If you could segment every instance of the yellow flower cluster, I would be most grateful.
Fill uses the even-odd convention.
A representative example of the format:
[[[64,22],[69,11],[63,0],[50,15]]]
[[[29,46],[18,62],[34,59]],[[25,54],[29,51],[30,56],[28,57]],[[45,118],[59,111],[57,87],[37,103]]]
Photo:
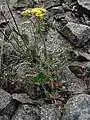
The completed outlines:
[[[46,9],[42,8],[34,8],[34,10],[33,8],[31,12],[33,16],[34,14],[36,17],[43,18],[44,14],[46,11]]]
[[[46,9],[44,8],[34,8],[30,11],[31,10],[26,10],[21,13],[22,16],[29,16],[31,14],[37,16],[35,17],[43,18],[44,14],[46,11]]]
[[[29,16],[31,12],[30,10],[26,10],[22,12],[21,15],[24,16]]]

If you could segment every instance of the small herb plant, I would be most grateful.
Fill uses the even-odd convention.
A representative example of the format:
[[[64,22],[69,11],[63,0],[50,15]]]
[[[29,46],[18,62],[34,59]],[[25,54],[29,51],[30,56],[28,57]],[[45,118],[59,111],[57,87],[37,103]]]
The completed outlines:
[[[45,27],[47,26],[47,22],[44,19],[44,15],[46,11],[46,9],[44,8],[36,8],[30,9],[32,10],[27,9],[22,12],[21,11],[21,16],[26,17],[27,17],[30,22],[35,30],[31,31],[34,36],[34,44],[31,49],[29,45],[29,38],[27,34],[22,34],[17,24],[7,1],[7,5],[9,9],[11,15],[15,24],[15,28],[14,25],[11,29],[11,27],[8,23],[9,30],[10,28],[10,33],[8,34],[3,32],[3,30],[0,30],[0,31],[4,36],[5,40],[6,40],[11,44],[14,49],[16,53],[16,58],[19,58],[18,62],[19,60],[23,61],[27,61],[31,63],[31,65],[30,67],[34,68],[37,64],[39,71],[31,77],[29,76],[25,78],[28,80],[28,83],[37,84],[38,86],[42,86],[44,93],[43,91],[44,96],[43,98],[46,102],[51,103],[56,103],[58,102],[60,106],[62,106],[65,100],[64,94],[58,91],[62,90],[63,86],[67,89],[67,85],[65,84],[61,84],[58,78],[54,72],[57,73],[54,69],[50,63],[54,64],[49,58],[47,52],[47,46],[46,46],[44,34],[43,27]],[[38,55],[39,48],[38,45],[38,41],[37,36],[39,36],[39,39],[43,42],[44,50],[44,59],[42,62],[41,57],[42,56]],[[11,38],[12,37],[15,40],[16,44],[16,46],[10,38],[10,34],[12,34]],[[2,14],[6,21],[7,23],[7,19],[6,19],[4,14],[2,12]],[[19,37],[21,41],[20,42],[17,36],[19,36]],[[23,45],[21,43],[22,41]]]

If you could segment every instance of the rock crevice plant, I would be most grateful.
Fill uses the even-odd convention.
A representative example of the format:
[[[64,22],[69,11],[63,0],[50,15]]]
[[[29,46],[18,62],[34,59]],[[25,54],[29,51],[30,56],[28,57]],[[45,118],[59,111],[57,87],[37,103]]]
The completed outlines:
[[[64,100],[64,96],[63,95],[58,93],[60,87],[61,89],[62,87],[62,86],[60,82],[59,83],[58,78],[56,75],[57,73],[57,66],[52,65],[53,63],[54,65],[54,61],[49,58],[47,52],[47,47],[45,41],[45,34],[43,30],[43,26],[45,28],[47,23],[46,22],[44,19],[44,14],[46,11],[46,9],[44,8],[34,8],[30,10],[28,9],[24,10],[26,11],[21,12],[21,14],[23,17],[27,17],[30,22],[32,25],[32,29],[30,29],[32,34],[31,38],[32,37],[33,37],[34,45],[29,46],[29,39],[28,34],[25,34],[21,32],[17,23],[15,19],[7,1],[7,0],[6,1],[7,5],[10,13],[12,17],[14,22],[14,27],[13,25],[12,29],[9,23],[8,26],[10,30],[9,35],[6,30],[4,33],[3,30],[0,29],[0,31],[3,35],[5,40],[9,43],[10,43],[13,48],[15,53],[13,54],[9,53],[14,57],[9,56],[9,57],[13,58],[5,61],[7,61],[6,64],[1,66],[5,67],[5,65],[8,67],[3,70],[3,78],[7,79],[7,77],[10,81],[10,73],[12,77],[13,76],[12,73],[13,70],[12,69],[13,64],[15,61],[16,59],[16,63],[14,65],[23,61],[29,62],[30,63],[30,67],[32,67],[32,68],[37,66],[37,67],[39,70],[39,72],[34,75],[36,76],[31,76],[31,79],[30,76],[24,76],[26,77],[25,81],[27,78],[29,82],[35,85],[36,84],[40,86],[42,86],[46,98],[45,100],[51,103],[56,103],[56,101],[57,101],[61,102],[59,103],[61,106]],[[44,59],[42,63],[41,57],[39,54],[38,56],[39,46],[38,42],[42,42],[44,47]],[[50,86],[50,92],[47,88],[46,90],[45,84],[51,85]],[[2,14],[3,16],[7,23],[7,20],[4,15],[2,12]],[[12,41],[11,37],[13,37],[14,42]],[[9,72],[4,71],[5,69]],[[2,52],[1,54],[1,59],[2,57]],[[16,44],[14,44],[15,41]],[[2,61],[1,61],[2,63],[4,62]],[[19,36],[19,40],[18,38]],[[54,66],[54,68],[52,67]],[[56,73],[54,73],[55,71]],[[49,86],[48,87],[49,89]]]
[[[32,29],[34,28],[36,30],[31,30],[31,31],[34,36],[33,39],[34,37],[34,44],[33,46],[29,44],[29,39],[28,34],[22,34],[22,32],[21,32],[17,22],[16,21],[11,9],[10,8],[8,1],[6,0],[7,6],[12,18],[14,22],[14,25],[12,25],[9,23],[7,24],[10,31],[7,32],[6,30],[4,33],[3,29],[0,29],[0,31],[4,37],[4,41],[8,43],[10,43],[14,50],[15,53],[16,51],[15,58],[9,58],[11,59],[18,59],[18,61],[27,61],[31,63],[32,64],[36,63],[40,63],[41,65],[41,60],[39,55],[38,54],[39,49],[38,46],[38,42],[37,35],[41,41],[42,43],[43,41],[44,49],[45,52],[44,53],[45,61],[47,61],[47,49],[46,47],[44,34],[42,30],[42,29],[45,25],[44,22],[45,24],[44,18],[44,14],[46,11],[46,9],[44,8],[34,8],[30,11],[31,10],[26,10],[21,13],[21,14],[23,17],[27,17],[30,22],[31,23],[33,28]],[[6,22],[7,22],[7,18],[5,16],[3,12],[1,12],[2,15]],[[9,61],[8,65],[12,64],[13,63],[15,62],[12,60],[8,60],[13,62],[11,64]],[[1,64],[4,64],[6,63],[3,63],[2,59],[0,60]],[[0,57],[1,59],[3,55],[1,52],[1,57]],[[2,68],[2,66],[4,65],[1,65],[1,70]],[[17,58],[16,57],[17,54]]]

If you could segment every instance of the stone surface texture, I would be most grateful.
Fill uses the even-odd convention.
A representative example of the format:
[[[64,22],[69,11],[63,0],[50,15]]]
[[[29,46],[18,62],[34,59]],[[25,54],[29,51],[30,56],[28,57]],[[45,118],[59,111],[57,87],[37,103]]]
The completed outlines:
[[[77,47],[81,47],[85,45],[85,43],[89,41],[90,39],[90,27],[89,27],[85,25],[75,23],[71,22],[68,22],[65,27],[62,28],[60,32],[62,33],[60,34],[63,34],[73,45]]]
[[[77,95],[69,99],[66,105],[66,113],[62,118],[61,120],[89,120],[90,118],[90,95],[84,94],[80,94],[82,95]]]
[[[89,10],[90,10],[90,0],[77,0],[80,5]]]
[[[41,109],[41,120],[60,120],[61,116],[61,113],[58,106],[54,104],[50,104],[52,105],[44,105]]]
[[[58,72],[59,76],[58,74],[60,80],[63,84],[65,81],[68,86],[68,90],[72,93],[76,94],[81,93],[83,93],[83,90],[84,92],[87,87],[85,84],[85,82],[81,79],[77,78],[71,71],[68,67],[64,67],[66,68],[60,69],[62,70]]]
[[[0,110],[4,109],[11,101],[12,99],[11,95],[2,89],[0,89]]]
[[[19,106],[19,107],[15,113],[15,114],[12,118],[11,120],[40,120],[40,111],[37,107],[26,105],[23,105]]]

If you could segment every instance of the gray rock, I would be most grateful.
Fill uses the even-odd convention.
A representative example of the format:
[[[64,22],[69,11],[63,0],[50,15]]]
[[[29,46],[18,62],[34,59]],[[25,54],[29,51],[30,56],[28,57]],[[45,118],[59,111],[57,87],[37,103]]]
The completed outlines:
[[[84,68],[83,63],[82,65],[76,64],[72,65],[70,65],[69,68],[72,72],[73,74],[74,72],[75,76],[79,77],[80,79],[82,77],[83,73],[80,68]]]
[[[88,42],[90,39],[90,27],[86,26],[87,25],[78,24],[71,22],[69,22],[65,25],[67,26],[65,26],[60,30],[61,34],[63,34],[74,46],[79,47],[83,47],[87,41]]]
[[[6,3],[6,1],[2,0],[0,0],[0,5],[5,5]]]
[[[9,4],[13,5],[17,3],[19,1],[17,0],[9,0]]]
[[[53,15],[51,16],[55,15],[56,17],[57,13],[59,17],[64,16],[65,13],[62,6],[59,6],[51,8],[50,13]]]
[[[33,7],[34,3],[34,1],[32,0],[10,0],[9,3],[11,5],[15,7],[15,6],[18,7]]]
[[[77,0],[79,4],[80,5],[85,8],[89,10],[90,10],[90,0]]]
[[[17,102],[16,102],[13,100],[12,99],[11,95],[5,91],[1,89],[0,90],[0,120],[10,120],[10,119],[12,116],[17,106]]]
[[[13,99],[18,101],[24,104],[27,103],[31,103],[31,99],[29,97],[26,93],[20,93],[18,94],[12,94],[12,97]]]
[[[43,103],[42,102],[44,101],[39,100],[41,101],[38,101],[30,99],[30,97],[25,93],[17,93],[19,94],[15,93],[17,94],[12,94],[12,98],[17,101],[24,104],[38,105],[42,105]]]
[[[9,120],[8,116],[7,115],[1,116],[0,114],[0,120]]]
[[[81,52],[78,52],[77,55],[77,60],[80,62],[90,61],[90,54]]]
[[[4,109],[11,101],[12,99],[11,95],[2,89],[0,89],[0,110]]]
[[[0,120],[10,120],[13,115],[13,114],[17,108],[18,104],[16,101],[12,100],[6,107],[5,109],[4,107],[4,109],[0,111]]]
[[[80,94],[82,95],[77,95],[69,99],[65,106],[66,111],[61,120],[90,120],[90,95],[84,94]]]
[[[24,104],[27,103],[31,103],[32,101],[26,93],[21,93],[17,94],[12,94],[12,97],[13,99],[18,101]]]
[[[62,5],[63,0],[44,0],[44,6],[47,8],[51,8],[53,6],[58,5],[58,7],[61,3]]]
[[[75,14],[70,11],[67,12],[63,14],[59,13],[61,14],[57,14],[54,16],[55,22],[55,26],[58,31],[59,31],[69,22],[80,23],[80,22],[79,18],[75,16]]]
[[[62,6],[59,6],[51,8],[51,10],[49,10],[51,15],[53,16],[56,21],[60,21],[61,19],[65,17],[65,13],[63,7]]]
[[[72,73],[68,67],[65,67],[58,72],[58,76],[59,78],[58,79],[62,82],[60,83],[65,83],[66,84],[68,89],[66,90],[69,91],[71,94],[71,96],[73,92],[74,94],[83,93],[83,90],[84,92],[87,87],[83,80],[78,78]]]
[[[90,21],[86,21],[86,23],[89,27],[90,25]]]
[[[72,53],[74,54],[75,58],[73,58],[77,60],[75,61],[84,62],[90,61],[90,54],[89,53],[81,52],[77,50],[73,50]]]
[[[12,118],[11,120],[20,120],[18,119],[22,120],[20,119],[25,120],[52,120],[50,119],[55,120],[60,120],[61,116],[61,114],[59,110],[59,106],[54,104],[48,105],[44,105],[40,108],[35,107],[30,105],[25,105],[27,104],[23,105],[20,105],[18,109],[16,110],[15,114]]]
[[[65,12],[70,11],[71,11],[71,10],[70,6],[64,3],[62,5]]]
[[[86,68],[90,68],[90,62],[73,62],[69,67],[69,68],[75,76],[83,80],[83,83],[84,81],[87,86],[87,90],[86,88],[85,93],[89,93],[90,91],[89,87],[90,89],[90,77],[88,77],[88,80],[85,80],[85,76],[88,70],[86,70]]]
[[[58,105],[52,104],[48,105],[44,105],[41,109],[41,120],[60,120],[61,116],[61,115]]]
[[[20,105],[16,111],[14,115],[11,120],[40,120],[40,110],[36,107],[28,105]]]
[[[47,37],[47,41],[45,41],[46,43],[47,48],[47,52],[50,59],[51,57],[52,61],[57,61],[55,62],[59,64],[57,65],[60,65],[61,68],[62,66],[69,63],[68,59],[70,59],[69,52],[70,49],[72,49],[72,47],[70,43],[57,32],[58,31],[50,28],[49,30],[46,39]],[[40,43],[41,45],[40,44],[41,48],[41,53],[43,53],[43,48],[44,50],[43,44]],[[54,63],[53,66],[55,65]]]
[[[34,2],[38,3],[38,5],[41,3],[43,3],[46,8],[49,7],[54,6],[52,5],[57,5],[65,1],[63,0],[34,0]]]
[[[65,20],[67,20],[69,22],[79,23],[79,18],[74,15],[71,11],[67,12],[66,11]]]
[[[87,67],[87,66],[90,67],[90,62],[74,62],[69,65],[69,69],[75,74],[76,71],[78,72],[78,70],[77,69],[81,67],[83,68]],[[81,72],[79,72],[79,75]],[[76,67],[75,66],[76,66]],[[71,67],[72,67],[72,68]],[[75,68],[74,68],[75,67]]]
[[[90,16],[90,1],[88,0],[77,0],[77,9],[80,16],[84,15],[84,14],[88,16],[89,18]]]

